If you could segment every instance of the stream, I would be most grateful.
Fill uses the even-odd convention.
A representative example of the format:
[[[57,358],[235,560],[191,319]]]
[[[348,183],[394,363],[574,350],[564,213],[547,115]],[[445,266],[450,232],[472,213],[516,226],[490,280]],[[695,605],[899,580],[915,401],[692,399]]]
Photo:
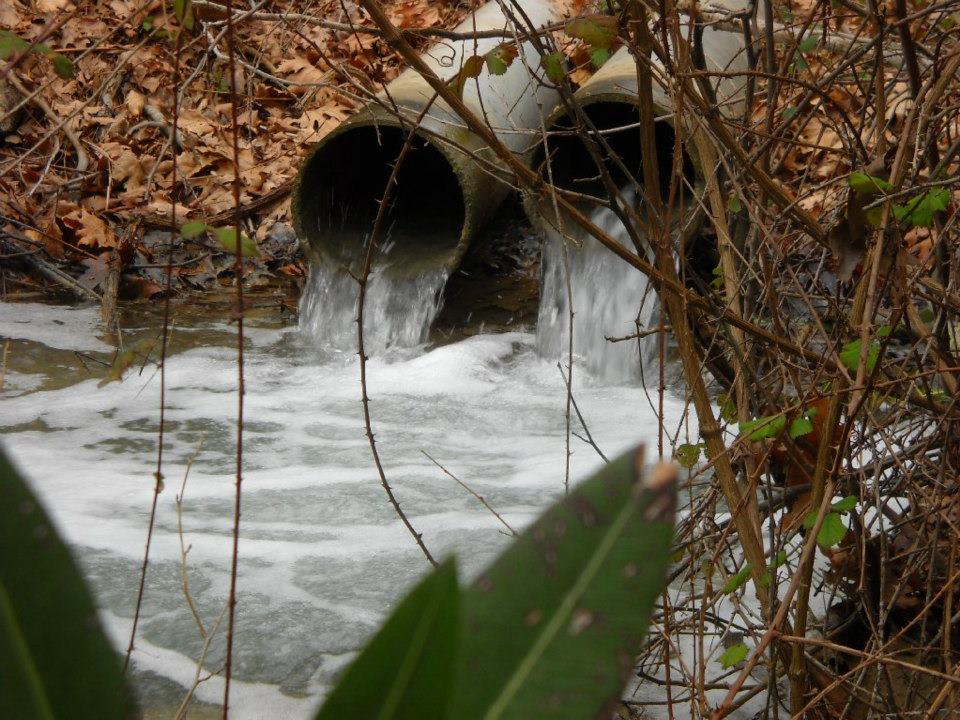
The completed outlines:
[[[243,494],[232,718],[308,718],[332,681],[402,594],[429,567],[388,503],[373,466],[363,427],[357,357],[345,344],[324,344],[272,307],[251,312],[246,328],[246,408]],[[507,541],[496,519],[421,452],[425,451],[480,494],[515,527],[522,528],[563,492],[565,456],[565,388],[555,360],[538,355],[536,335],[530,331],[480,334],[445,345],[422,345],[373,354],[367,366],[373,423],[386,474],[407,514],[436,556],[458,555],[461,580],[467,580],[490,561]],[[97,307],[0,303],[0,344],[9,339],[8,368],[0,398],[0,442],[28,477],[74,552],[102,610],[102,618],[117,647],[125,647],[132,620],[156,466],[160,379],[156,364],[134,365],[120,382],[103,383],[115,350],[100,334]],[[237,405],[236,326],[225,321],[229,309],[195,311],[186,306],[176,311],[167,366],[167,406],[163,472],[166,486],[160,496],[136,652],[134,681],[148,717],[172,718],[193,678],[203,642],[183,593],[176,501],[188,463],[193,462],[183,494],[182,521],[190,592],[203,623],[211,629],[224,605],[229,583]],[[610,457],[641,441],[656,448],[656,399],[634,381],[601,382],[580,371],[574,374],[575,397],[597,444]],[[121,321],[125,346],[149,350],[160,330],[159,312],[126,310]],[[205,717],[222,698],[222,680],[216,675],[199,684],[191,717]],[[585,477],[602,462],[591,447],[572,437],[571,481]],[[681,399],[666,397],[664,423],[672,434],[685,425]],[[225,649],[221,630],[207,652],[202,678],[221,667]]]

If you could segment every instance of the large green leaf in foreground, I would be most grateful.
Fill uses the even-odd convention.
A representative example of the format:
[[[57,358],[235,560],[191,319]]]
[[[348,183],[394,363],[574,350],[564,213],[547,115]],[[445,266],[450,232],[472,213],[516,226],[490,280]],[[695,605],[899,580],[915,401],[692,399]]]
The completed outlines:
[[[399,605],[349,669],[316,716],[317,720],[441,720],[445,718],[455,669],[455,654],[459,639],[459,592],[454,561],[450,559],[421,581]]]
[[[674,467],[661,464],[644,478],[642,448],[612,462],[545,513],[485,571],[462,596],[464,635],[457,688],[449,717],[458,720],[514,718],[520,720],[555,718],[582,720],[609,716],[619,701],[646,632],[652,607],[660,594],[672,543],[675,500]]]
[[[101,629],[93,602],[70,555],[34,496],[0,449],[0,718],[36,720],[120,720],[134,715],[134,710],[117,658]]]

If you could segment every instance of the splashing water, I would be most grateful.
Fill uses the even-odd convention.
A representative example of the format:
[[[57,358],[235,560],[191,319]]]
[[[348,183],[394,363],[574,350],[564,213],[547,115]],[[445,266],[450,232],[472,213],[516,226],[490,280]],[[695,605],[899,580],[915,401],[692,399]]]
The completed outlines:
[[[574,242],[568,242],[570,285],[574,314],[573,354],[594,377],[607,382],[629,380],[639,377],[641,363],[652,359],[657,337],[611,343],[606,338],[630,335],[648,326],[657,304],[647,277],[617,257],[580,228],[570,226],[568,233]],[[557,231],[548,229],[544,243],[542,284],[537,326],[537,349],[540,355],[549,358],[566,357],[569,323],[568,293],[563,260],[563,239]],[[626,230],[617,216],[608,207],[594,209],[590,220],[625,247],[633,249]],[[633,188],[623,190],[623,196],[632,204],[635,196]]]
[[[364,305],[364,343],[368,354],[394,349],[418,347],[427,341],[429,330],[442,305],[442,290],[448,276],[445,270],[440,269],[426,272],[414,278],[401,278],[375,271],[371,273]],[[357,347],[357,318],[358,283],[342,269],[313,264],[300,304],[300,329],[322,346],[340,351],[355,352]]]

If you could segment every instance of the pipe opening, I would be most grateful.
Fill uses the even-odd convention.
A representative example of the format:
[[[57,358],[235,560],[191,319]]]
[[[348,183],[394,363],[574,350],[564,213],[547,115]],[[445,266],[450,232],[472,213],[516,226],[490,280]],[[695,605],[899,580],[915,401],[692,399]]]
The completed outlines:
[[[582,110],[599,131],[611,131],[605,134],[606,141],[619,163],[610,158],[602,146],[597,149],[605,157],[605,165],[618,189],[626,186],[634,179],[641,182],[643,177],[638,108],[631,102],[603,101],[585,105]],[[562,116],[552,127],[552,131],[562,133],[550,136],[549,143],[551,170],[554,184],[560,188],[604,198],[607,194],[600,178],[597,167],[585,143],[576,132],[576,122],[568,116]],[[666,120],[655,123],[655,133],[661,197],[667,200],[672,175],[676,135],[673,127]],[[691,184],[695,176],[693,164],[684,152],[683,176]],[[543,177],[548,177],[543,148],[541,148],[535,162]],[[676,198],[680,198],[685,187],[684,183]]]
[[[301,179],[300,210],[302,229],[312,248],[334,263],[356,269],[362,264],[365,239],[370,233],[393,166],[405,142],[407,131],[401,128],[381,125],[354,127],[330,139],[311,159]],[[400,169],[380,241],[380,252],[377,266],[402,268],[404,274],[416,274],[421,265],[437,268],[439,258],[453,254],[459,242],[466,218],[466,206],[460,182],[448,159],[435,146],[417,136]]]

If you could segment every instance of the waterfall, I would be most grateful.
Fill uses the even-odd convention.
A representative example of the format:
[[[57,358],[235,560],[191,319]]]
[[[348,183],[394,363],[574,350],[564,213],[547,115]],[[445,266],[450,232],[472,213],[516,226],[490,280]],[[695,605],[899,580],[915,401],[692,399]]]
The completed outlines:
[[[616,256],[580,228],[569,222],[567,248],[569,257],[570,285],[574,314],[573,350],[575,358],[594,377],[606,382],[629,380],[639,376],[641,362],[651,357],[656,346],[656,336],[613,343],[605,338],[626,336],[648,327],[657,305],[656,298],[646,276]],[[563,238],[557,230],[549,229],[544,240],[542,282],[537,327],[537,349],[541,356],[553,359],[566,357],[569,325],[568,296],[563,260]],[[621,221],[609,208],[601,207],[590,212],[591,221],[626,248],[633,250],[633,245]],[[633,187],[623,190],[627,202],[634,202]]]
[[[444,269],[433,269],[413,278],[399,277],[376,268],[370,275],[364,305],[364,338],[366,354],[375,354],[391,349],[416,347],[426,342],[431,325],[442,306],[442,290],[449,274]],[[315,263],[311,267],[300,305],[300,330],[315,339],[321,347],[348,352],[357,350],[357,305],[359,285],[344,269]]]

